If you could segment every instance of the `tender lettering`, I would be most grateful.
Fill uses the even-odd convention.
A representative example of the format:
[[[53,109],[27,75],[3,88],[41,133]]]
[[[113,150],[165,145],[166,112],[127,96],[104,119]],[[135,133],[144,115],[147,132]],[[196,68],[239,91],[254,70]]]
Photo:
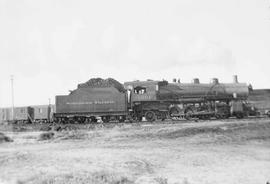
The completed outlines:
[[[116,102],[114,101],[109,101],[111,100],[106,101],[100,100],[102,101],[97,100],[99,101],[95,101],[91,102],[93,101],[87,102],[68,102],[65,104],[70,105],[91,105],[96,104],[94,105],[103,104],[113,104]]]

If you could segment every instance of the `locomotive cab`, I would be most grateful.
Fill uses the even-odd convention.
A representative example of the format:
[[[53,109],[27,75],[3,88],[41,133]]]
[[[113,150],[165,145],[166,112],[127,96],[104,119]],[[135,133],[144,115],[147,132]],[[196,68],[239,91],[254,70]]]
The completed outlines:
[[[132,82],[128,82],[124,83],[125,88],[129,91],[129,98],[131,103],[134,102],[146,101],[150,101],[157,100],[158,82],[156,81],[134,81]]]
[[[155,81],[150,80],[146,81],[136,81],[123,83],[128,92],[128,96],[129,108],[132,112],[131,112],[133,117],[138,120],[142,120],[143,116],[144,117],[149,121],[154,121],[154,120],[159,118],[164,119],[166,118],[166,114],[168,111],[168,105],[166,104],[161,103],[158,99],[160,81]]]

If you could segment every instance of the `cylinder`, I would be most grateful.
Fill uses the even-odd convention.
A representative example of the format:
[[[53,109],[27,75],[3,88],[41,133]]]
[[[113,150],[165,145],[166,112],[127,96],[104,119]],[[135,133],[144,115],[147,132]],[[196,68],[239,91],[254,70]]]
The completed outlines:
[[[176,83],[176,78],[173,78],[173,82]]]
[[[200,84],[199,79],[198,78],[194,78],[193,81],[194,84]]]
[[[238,76],[237,75],[233,75],[233,83],[238,83]]]
[[[181,83],[180,79],[179,77],[177,82],[180,83]]]
[[[219,84],[218,78],[212,78],[211,83],[214,84]]]

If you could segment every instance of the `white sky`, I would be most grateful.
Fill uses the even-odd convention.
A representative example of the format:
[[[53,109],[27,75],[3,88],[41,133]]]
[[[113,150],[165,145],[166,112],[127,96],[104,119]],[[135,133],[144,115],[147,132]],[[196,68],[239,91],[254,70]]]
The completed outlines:
[[[166,79],[170,81],[174,78],[181,78],[181,82],[189,82],[195,77],[199,77],[201,82],[209,82],[209,78],[216,77],[222,82],[232,82],[232,75],[237,74],[241,82],[251,83],[254,88],[270,88],[270,0],[170,0],[166,1],[156,0],[100,0],[96,1],[82,0],[0,0],[0,106],[11,106],[11,93],[10,74],[14,75],[15,106],[42,104],[47,104],[50,97],[53,103],[55,95],[62,94],[68,94],[68,90],[75,89],[78,83],[84,82],[91,78],[96,77],[106,78],[111,77],[122,82],[137,79],[141,80],[150,79]]]

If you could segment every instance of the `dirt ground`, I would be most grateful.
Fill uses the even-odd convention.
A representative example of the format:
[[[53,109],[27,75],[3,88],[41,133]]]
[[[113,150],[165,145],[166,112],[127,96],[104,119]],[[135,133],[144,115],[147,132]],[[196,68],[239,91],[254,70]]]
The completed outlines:
[[[0,184],[13,183],[22,184],[26,183],[35,184],[97,183],[130,184],[134,183],[139,184],[145,183],[150,184],[230,184],[266,184],[270,179],[270,119],[252,119],[250,120],[233,120],[194,122],[168,121],[164,123],[159,122],[151,124],[121,124],[111,127],[98,127],[85,130],[76,130],[55,132],[46,140],[40,140],[41,131],[29,131],[19,132],[1,131],[7,136],[11,138],[13,142],[0,143]]]

